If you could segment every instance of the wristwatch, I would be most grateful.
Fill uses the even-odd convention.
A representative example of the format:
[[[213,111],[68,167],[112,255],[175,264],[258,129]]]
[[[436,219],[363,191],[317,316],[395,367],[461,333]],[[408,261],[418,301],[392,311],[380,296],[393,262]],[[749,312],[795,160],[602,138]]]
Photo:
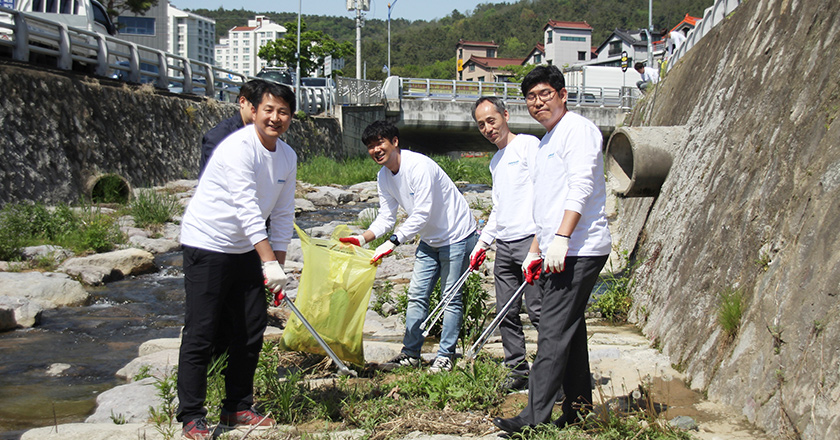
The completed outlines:
[[[400,242],[396,234],[392,234],[388,240],[396,246],[400,246]]]

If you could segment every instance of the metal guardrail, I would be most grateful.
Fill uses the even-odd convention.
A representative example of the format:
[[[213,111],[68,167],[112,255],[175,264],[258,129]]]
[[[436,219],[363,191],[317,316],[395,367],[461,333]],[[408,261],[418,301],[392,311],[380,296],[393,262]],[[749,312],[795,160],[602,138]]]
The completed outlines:
[[[708,8],[704,11],[703,18],[696,23],[695,28],[688,32],[685,40],[682,44],[675,52],[667,64],[667,71],[670,71],[680,58],[707,34],[714,27],[722,21],[734,10],[740,5],[741,0],[717,0],[714,5]]]
[[[130,42],[108,35],[82,29],[5,7],[0,7],[0,48],[10,48],[14,61],[29,62],[39,56],[55,58],[57,69],[72,70],[75,63],[84,65],[94,74],[134,83],[148,83],[159,89],[179,93],[204,96],[227,102],[235,102],[241,83],[255,78],[184,57]],[[335,91],[322,87],[301,87],[301,109],[310,114],[322,111],[331,111],[335,104]]]
[[[432,79],[399,78],[400,99],[464,101],[472,102],[483,96],[497,96],[508,102],[525,103],[519,83],[480,82]],[[639,97],[638,90],[634,87],[587,87],[569,86],[567,103],[571,107],[585,106],[611,108],[630,109]]]
[[[383,99],[382,92],[382,81],[356,79],[354,78],[336,77],[336,103],[339,105],[372,105],[381,104]]]

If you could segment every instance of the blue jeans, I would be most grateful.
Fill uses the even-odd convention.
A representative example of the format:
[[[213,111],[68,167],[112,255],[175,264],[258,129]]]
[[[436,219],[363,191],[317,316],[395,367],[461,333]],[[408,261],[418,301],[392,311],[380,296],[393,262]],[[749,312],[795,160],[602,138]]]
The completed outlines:
[[[416,251],[414,269],[408,292],[408,302],[406,314],[406,327],[402,352],[409,356],[419,357],[424,340],[420,326],[429,314],[429,299],[437,281],[441,279],[441,290],[444,294],[450,286],[454,285],[469,267],[469,255],[478,240],[474,233],[465,239],[451,245],[435,248],[421,241]],[[438,356],[453,357],[463,317],[463,307],[460,289],[446,308],[443,316],[442,333],[438,352]]]

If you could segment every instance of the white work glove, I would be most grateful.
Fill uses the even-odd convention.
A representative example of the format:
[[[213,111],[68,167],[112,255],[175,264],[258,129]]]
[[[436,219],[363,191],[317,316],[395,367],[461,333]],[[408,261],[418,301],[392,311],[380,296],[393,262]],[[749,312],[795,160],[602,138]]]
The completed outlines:
[[[284,271],[283,267],[276,259],[271,261],[263,262],[263,271],[265,279],[265,284],[272,293],[276,294],[284,288],[288,280],[288,278]]]
[[[475,246],[470,255],[470,269],[474,271],[478,269],[484,261],[486,257],[486,251],[491,246],[481,240],[478,240]]]
[[[373,258],[371,259],[370,264],[376,264],[380,260],[389,254],[392,253],[396,246],[395,244],[390,241],[386,241],[375,249]]]
[[[526,282],[533,284],[535,280],[538,280],[542,269],[542,265],[543,261],[539,253],[529,252],[523,262],[522,265],[523,274]]]
[[[560,273],[564,270],[565,260],[569,245],[569,238],[556,234],[554,239],[550,245],[545,255],[544,262],[544,269],[548,272]]]
[[[366,241],[363,235],[352,235],[354,236],[343,237],[339,239],[340,242],[358,246],[361,247],[365,245]]]

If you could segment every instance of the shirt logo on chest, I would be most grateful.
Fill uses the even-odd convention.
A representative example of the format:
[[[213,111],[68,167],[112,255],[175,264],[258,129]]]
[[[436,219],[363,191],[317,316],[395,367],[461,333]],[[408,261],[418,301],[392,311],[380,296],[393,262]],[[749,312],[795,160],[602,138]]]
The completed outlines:
[[[277,183],[281,184],[286,182],[286,180],[282,179],[278,179]]]

